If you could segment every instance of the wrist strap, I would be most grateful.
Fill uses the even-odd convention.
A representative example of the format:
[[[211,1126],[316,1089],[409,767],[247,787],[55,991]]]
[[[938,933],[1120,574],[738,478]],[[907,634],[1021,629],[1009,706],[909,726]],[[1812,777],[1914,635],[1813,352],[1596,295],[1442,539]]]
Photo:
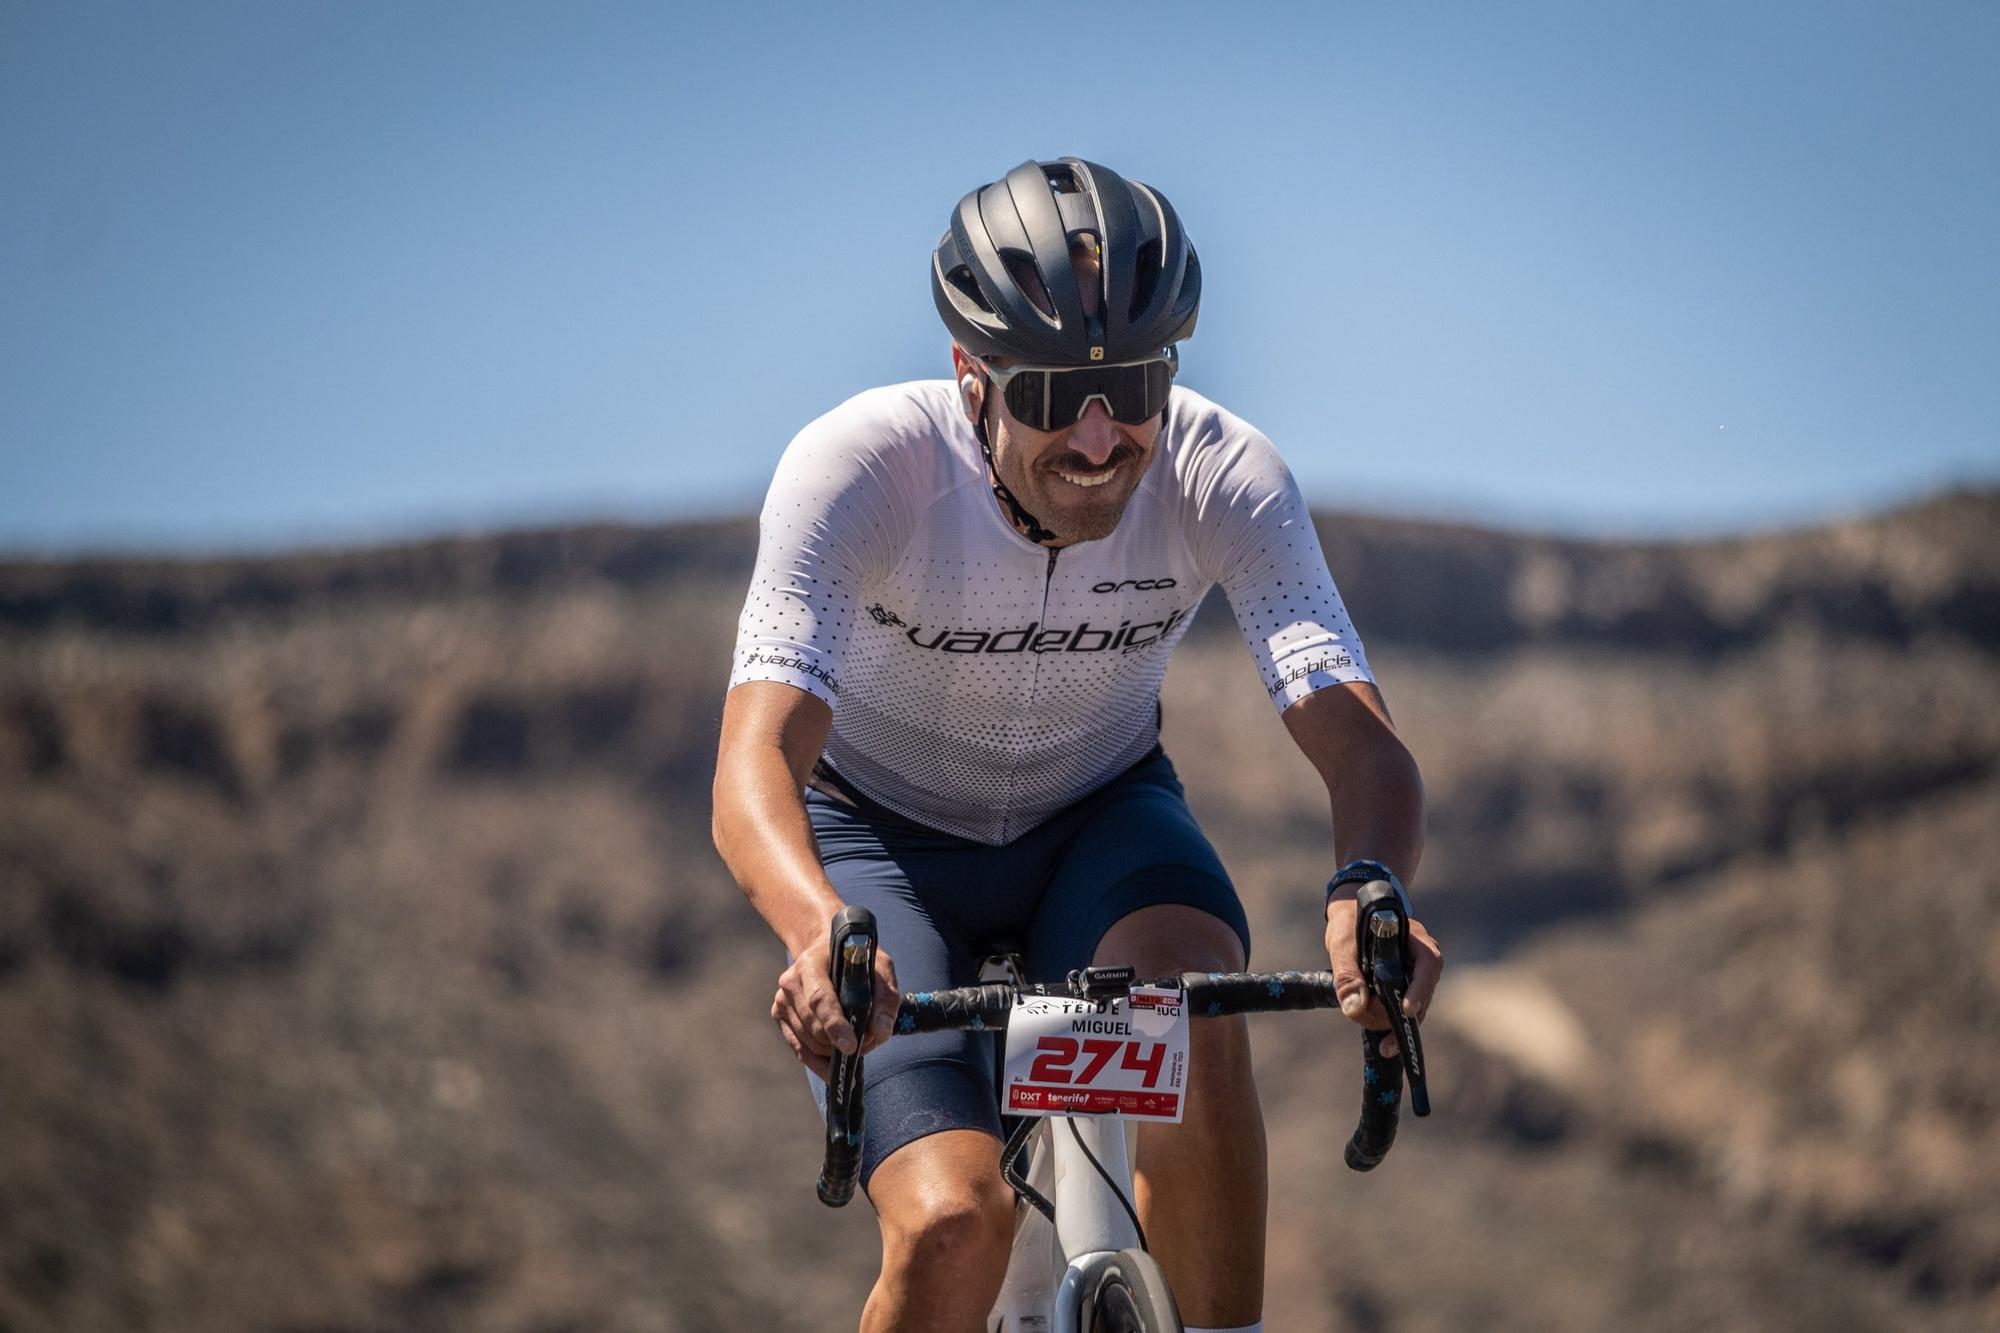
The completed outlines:
[[[1329,906],[1336,892],[1350,884],[1364,884],[1379,880],[1388,881],[1400,899],[1407,903],[1408,899],[1407,891],[1399,878],[1389,867],[1378,861],[1367,859],[1357,859],[1341,867],[1327,883],[1325,903]]]

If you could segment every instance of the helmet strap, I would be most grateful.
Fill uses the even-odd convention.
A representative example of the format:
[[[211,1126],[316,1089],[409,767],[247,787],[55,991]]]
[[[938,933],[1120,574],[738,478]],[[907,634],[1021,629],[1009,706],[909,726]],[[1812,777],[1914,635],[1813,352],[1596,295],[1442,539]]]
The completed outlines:
[[[986,430],[984,401],[973,424],[988,470],[993,493],[1010,516],[1016,527],[1021,530],[1029,541],[1038,544],[1057,538],[1057,534],[1044,527],[1037,518],[1024,508],[1001,479]]]

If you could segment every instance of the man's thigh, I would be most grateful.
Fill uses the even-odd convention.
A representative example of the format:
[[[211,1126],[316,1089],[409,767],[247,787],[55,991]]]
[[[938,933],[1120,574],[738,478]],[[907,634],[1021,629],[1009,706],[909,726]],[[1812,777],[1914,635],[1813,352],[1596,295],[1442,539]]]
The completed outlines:
[[[1142,766],[1069,814],[1058,817],[1074,826],[1060,830],[1066,838],[1027,934],[1027,967],[1037,979],[1058,979],[1091,962],[1128,963],[1147,969],[1241,970],[1250,955],[1247,917],[1222,864],[1188,809],[1171,765],[1162,757]],[[1121,945],[1140,951],[1115,958],[1109,950]],[[1146,910],[1169,906],[1182,909],[1173,913]]]
[[[844,902],[868,908],[876,917],[881,944],[894,962],[899,988],[912,992],[966,985],[976,981],[980,957],[955,920],[933,909],[934,879],[950,879],[953,856],[914,837],[899,845],[897,830],[871,828],[862,817],[814,798],[809,806],[825,869]],[[896,1036],[867,1056],[864,1069],[866,1111],[861,1182],[867,1190],[878,1165],[903,1146],[942,1131],[969,1129],[1000,1137],[992,1034],[948,1031]],[[809,1074],[815,1099],[824,1111],[825,1083]]]
[[[1158,903],[1140,907],[1118,920],[1098,941],[1091,962],[1101,966],[1135,966],[1141,979],[1171,976],[1184,972],[1239,972],[1247,967],[1242,941],[1229,924],[1204,908],[1177,903]]]

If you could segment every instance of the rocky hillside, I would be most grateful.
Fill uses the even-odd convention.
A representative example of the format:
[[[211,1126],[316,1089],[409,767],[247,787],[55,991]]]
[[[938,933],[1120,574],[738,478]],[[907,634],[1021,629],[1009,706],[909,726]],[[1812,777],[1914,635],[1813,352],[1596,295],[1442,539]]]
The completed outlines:
[[[730,635],[755,532],[733,524],[549,531],[274,559],[0,563],[0,1330],[817,1330],[847,1327],[870,1278],[875,1232],[863,1206],[830,1215],[812,1199],[817,1133],[801,1078],[762,1018],[779,958],[707,847],[707,792]],[[1981,1328],[2000,1324],[2000,1070],[1989,1057],[2000,1004],[2000,494],[1974,493],[1824,528],[1689,545],[1607,545],[1327,515],[1321,534],[1431,792],[1433,830],[1418,902],[1452,956],[1431,1037],[1438,1109],[1369,1177],[1338,1165],[1356,1089],[1350,1035],[1306,1016],[1271,1019],[1257,1034],[1275,1164],[1272,1329]],[[1169,675],[1166,742],[1249,904],[1261,964],[1311,964],[1315,886],[1329,867],[1322,792],[1272,716],[1222,607],[1208,607]]]

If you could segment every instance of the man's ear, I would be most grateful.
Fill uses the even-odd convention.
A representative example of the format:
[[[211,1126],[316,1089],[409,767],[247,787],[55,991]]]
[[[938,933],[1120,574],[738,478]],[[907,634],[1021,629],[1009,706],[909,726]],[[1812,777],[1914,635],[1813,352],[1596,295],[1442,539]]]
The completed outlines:
[[[978,375],[973,358],[954,342],[953,349],[954,370],[957,376],[962,406],[968,418],[976,423],[980,420],[983,406],[984,380]]]

